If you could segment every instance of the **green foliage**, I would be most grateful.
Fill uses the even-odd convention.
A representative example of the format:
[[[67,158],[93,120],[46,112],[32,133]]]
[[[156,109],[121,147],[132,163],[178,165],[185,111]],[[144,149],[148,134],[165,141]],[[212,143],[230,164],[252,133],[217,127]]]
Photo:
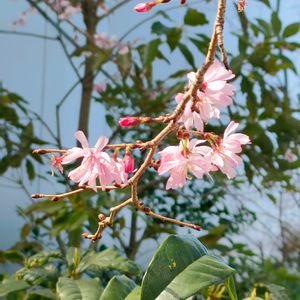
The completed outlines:
[[[37,138],[34,133],[33,124],[33,116],[27,108],[28,103],[20,96],[5,89],[0,84],[0,146],[0,154],[1,158],[0,163],[0,174],[4,174],[9,168],[19,168],[25,164],[28,177],[31,180],[35,179],[35,171],[33,161],[41,162],[41,160],[32,155],[32,150],[38,145],[44,145],[45,142]]]
[[[191,236],[169,235],[162,243],[155,253],[146,271],[140,288],[132,279],[124,275],[113,275],[104,288],[103,277],[99,271],[104,272],[114,271],[120,273],[125,273],[129,276],[138,275],[139,271],[136,265],[131,261],[121,256],[113,249],[107,249],[98,253],[88,250],[69,248],[65,257],[53,251],[44,251],[32,256],[27,259],[27,266],[17,271],[15,279],[8,279],[3,281],[0,286],[0,296],[16,294],[25,290],[28,295],[38,295],[43,299],[56,299],[55,295],[62,300],[77,300],[96,299],[103,300],[114,299],[119,300],[128,299],[185,299],[193,295],[198,294],[206,288],[214,284],[224,283],[227,277],[230,284],[227,284],[230,295],[234,295],[234,282],[231,276],[235,271],[215,257],[207,254],[207,250],[198,240]],[[98,267],[93,279],[80,279],[84,275],[89,275],[91,266]]]
[[[67,278],[61,277],[57,283],[57,291],[58,297],[62,300],[73,300],[84,299],[99,300],[103,289],[100,282],[98,278],[86,280],[74,280]]]

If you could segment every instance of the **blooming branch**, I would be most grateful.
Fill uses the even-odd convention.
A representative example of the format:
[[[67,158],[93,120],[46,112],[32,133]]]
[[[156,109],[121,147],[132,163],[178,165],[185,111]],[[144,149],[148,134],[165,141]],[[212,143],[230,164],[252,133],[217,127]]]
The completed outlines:
[[[109,216],[99,214],[97,231],[93,234],[84,233],[83,236],[94,241],[101,238],[102,231],[108,226],[112,226],[115,215],[122,209],[129,205],[151,217],[177,225],[200,230],[200,226],[159,215],[139,201],[138,192],[139,181],[148,168],[153,168],[161,175],[170,173],[165,189],[182,188],[192,173],[197,178],[201,178],[206,175],[219,170],[229,178],[233,178],[236,174],[235,168],[243,162],[238,155],[242,150],[242,146],[251,143],[249,137],[240,133],[233,133],[239,124],[231,121],[225,131],[223,137],[204,131],[204,124],[213,118],[220,118],[221,108],[231,105],[234,88],[228,81],[232,79],[234,75],[229,68],[222,38],[226,0],[219,0],[216,19],[204,65],[196,71],[188,74],[189,81],[183,92],[176,95],[177,106],[171,114],[160,116],[155,118],[134,116],[123,117],[119,121],[120,127],[136,126],[140,124],[163,123],[167,125],[154,137],[148,141],[136,141],[135,143],[109,144],[107,137],[100,137],[94,147],[90,147],[83,132],[77,131],[75,135],[81,146],[65,150],[45,149],[38,149],[34,151],[35,154],[58,153],[62,156],[51,158],[52,166],[62,171],[64,166],[80,158],[80,165],[75,169],[69,172],[68,176],[73,182],[78,183],[78,188],[72,191],[57,195],[45,194],[35,194],[31,197],[38,198],[47,197],[54,201],[76,194],[88,189],[107,191],[131,187],[131,195],[129,199],[111,208]],[[169,146],[159,152],[160,159],[156,160],[154,157],[163,139],[174,132],[180,141],[178,145]],[[147,149],[147,153],[142,164],[135,171],[133,149],[143,151]],[[157,0],[157,1],[140,4],[134,8],[138,11],[146,11],[158,4],[170,1]],[[215,58],[216,46],[219,46],[222,56],[223,67]],[[119,157],[120,150],[124,152],[123,158]],[[190,134],[202,139],[195,138],[190,140]],[[114,152],[109,154],[109,150]]]

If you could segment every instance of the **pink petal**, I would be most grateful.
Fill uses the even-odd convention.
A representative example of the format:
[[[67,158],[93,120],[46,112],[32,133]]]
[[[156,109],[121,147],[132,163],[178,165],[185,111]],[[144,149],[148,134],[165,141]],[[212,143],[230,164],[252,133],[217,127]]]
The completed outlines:
[[[77,131],[76,133],[75,131],[75,136],[76,138],[81,144],[83,148],[89,148],[89,144],[84,133],[81,131]]]
[[[231,121],[225,130],[224,135],[224,139],[226,139],[232,132],[236,130],[239,125],[240,124],[233,121]]]
[[[95,148],[100,151],[108,144],[108,138],[104,136],[100,136],[97,141],[97,142],[94,147]]]

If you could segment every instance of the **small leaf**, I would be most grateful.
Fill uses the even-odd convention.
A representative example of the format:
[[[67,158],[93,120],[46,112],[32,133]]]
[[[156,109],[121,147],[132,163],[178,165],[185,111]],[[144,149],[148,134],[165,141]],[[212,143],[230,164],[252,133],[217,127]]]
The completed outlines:
[[[229,294],[231,300],[238,300],[237,293],[236,294],[236,289],[235,285],[234,278],[235,277],[231,276],[227,278],[225,284]]]
[[[135,289],[136,285],[133,281],[124,275],[120,275],[122,276],[114,276],[108,283],[101,296],[100,300],[124,300],[128,294],[129,295],[131,291]]]
[[[40,289],[36,289],[28,291],[27,294],[29,295],[28,299],[31,299],[30,295],[31,296],[37,296],[39,300],[40,299],[57,299],[56,295],[49,289],[43,288],[38,288]],[[36,299],[35,297],[34,299]]]
[[[32,163],[28,158],[26,161],[26,167],[28,178],[32,181],[35,177],[35,172],[34,167]]]
[[[73,280],[68,278],[60,277],[57,283],[56,287],[58,296],[60,300],[99,300],[101,294],[103,290],[100,282],[98,278],[87,280]]]
[[[281,27],[282,25],[280,20],[276,12],[273,12],[271,18],[271,22],[273,30],[275,35],[278,35],[280,33]]]
[[[77,272],[82,272],[87,269],[94,270],[92,269],[101,270],[105,270],[109,269],[116,270],[121,272],[128,273],[136,275],[140,272],[138,267],[135,263],[124,257],[119,254],[117,250],[111,249],[107,249],[98,253],[96,253],[91,251],[82,258],[77,268]]]
[[[21,229],[20,234],[20,236],[22,240],[26,239],[26,238],[29,234],[31,230],[31,225],[27,223],[26,224],[25,223]]]
[[[192,54],[186,45],[185,45],[181,43],[178,44],[180,45],[178,45],[181,52],[185,58],[192,67],[193,68],[195,69],[196,67],[195,68],[194,58]]]
[[[160,39],[157,39],[153,40],[143,47],[141,49],[141,59],[145,67],[148,68],[150,67],[153,61],[157,55],[158,49],[161,42],[161,40]]]
[[[0,297],[4,297],[8,294],[12,292],[16,292],[19,291],[24,290],[30,287],[30,286],[26,281],[20,280],[16,280],[12,278],[10,278],[2,281],[0,285]]]
[[[61,259],[62,257],[61,253],[58,251],[42,251],[28,258],[26,262],[26,266],[29,267],[35,267],[42,266],[55,259]]]
[[[5,251],[0,251],[0,261],[4,261],[2,262],[8,261],[16,263],[18,263],[22,264],[25,258],[23,254],[19,251],[15,250],[7,250]]]
[[[48,285],[55,282],[57,278],[57,270],[53,269],[33,268],[27,269],[29,268],[22,268],[16,272],[16,278],[19,280],[24,280],[31,284],[36,285]]]
[[[172,51],[178,46],[181,36],[182,31],[181,28],[172,28],[167,34],[167,42],[169,46],[171,51]]]
[[[170,28],[162,24],[161,22],[157,21],[152,24],[151,29],[152,33],[154,33],[158,35],[165,34],[167,34],[170,30]]]
[[[283,38],[286,38],[294,35],[298,33],[300,29],[300,23],[299,22],[290,24],[284,29],[283,34]]]
[[[184,19],[184,23],[187,25],[194,26],[207,24],[208,22],[205,15],[202,13],[197,11],[197,10],[190,8],[189,8],[186,13]]]

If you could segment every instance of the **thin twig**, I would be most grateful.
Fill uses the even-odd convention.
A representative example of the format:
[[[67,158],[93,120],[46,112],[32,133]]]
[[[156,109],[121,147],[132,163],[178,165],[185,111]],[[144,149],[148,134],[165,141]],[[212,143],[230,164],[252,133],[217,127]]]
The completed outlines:
[[[37,38],[41,39],[46,40],[58,41],[58,37],[51,37],[39,34],[38,34],[27,32],[14,31],[8,30],[0,30],[0,34],[17,35],[25,36],[30,37]]]

